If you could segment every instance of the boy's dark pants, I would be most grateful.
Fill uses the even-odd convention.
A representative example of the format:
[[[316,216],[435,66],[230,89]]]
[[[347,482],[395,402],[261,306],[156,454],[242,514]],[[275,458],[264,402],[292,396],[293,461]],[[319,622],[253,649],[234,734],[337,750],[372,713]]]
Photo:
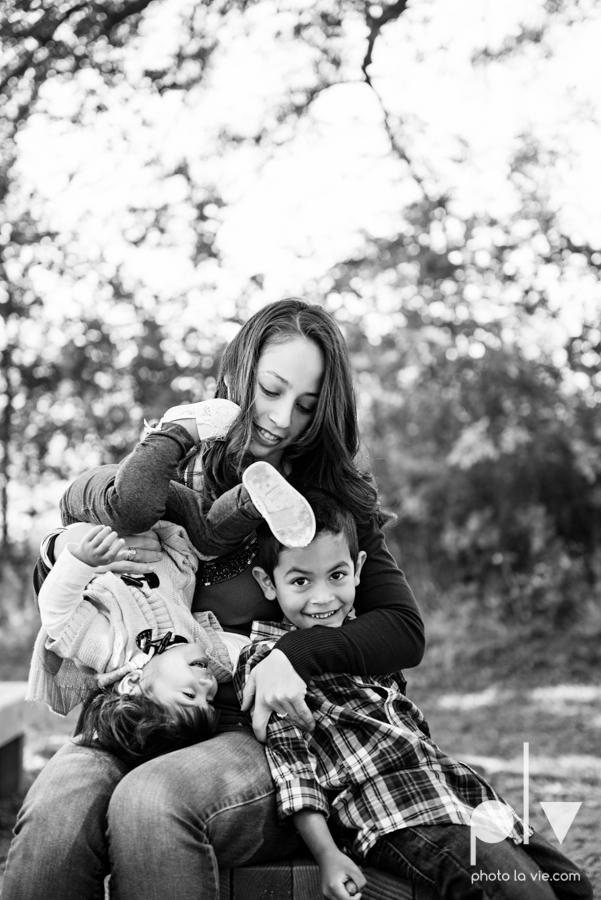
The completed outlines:
[[[470,866],[470,827],[458,825],[434,825],[404,828],[383,836],[369,852],[363,862],[395,875],[426,884],[435,889],[443,900],[482,900],[487,897],[496,900],[593,900],[592,886],[586,875],[559,851],[535,833],[530,837],[529,844],[517,845],[508,839],[495,843],[487,843],[477,840],[476,853],[476,865]],[[543,873],[549,874],[549,880],[542,880]]]

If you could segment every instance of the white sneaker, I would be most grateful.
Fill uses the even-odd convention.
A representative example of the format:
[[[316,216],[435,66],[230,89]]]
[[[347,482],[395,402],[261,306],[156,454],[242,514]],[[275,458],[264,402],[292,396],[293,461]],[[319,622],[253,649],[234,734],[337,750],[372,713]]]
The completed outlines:
[[[200,442],[212,439],[217,440],[223,440],[227,435],[233,423],[241,411],[239,406],[231,401],[217,398],[205,401],[173,407],[166,412],[160,421],[159,426],[163,423],[184,419],[190,419],[195,420],[198,430]]]
[[[312,541],[315,534],[315,520],[312,508],[306,499],[294,488],[286,480],[273,466],[266,462],[259,461],[252,464],[244,471],[242,480],[256,508],[264,518],[278,541],[288,547],[304,547]]]

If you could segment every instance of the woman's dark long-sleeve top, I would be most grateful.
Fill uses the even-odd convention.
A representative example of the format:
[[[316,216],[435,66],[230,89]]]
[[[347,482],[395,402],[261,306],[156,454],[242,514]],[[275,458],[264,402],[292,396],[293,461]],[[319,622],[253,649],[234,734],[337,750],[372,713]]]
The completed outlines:
[[[415,599],[404,577],[387,548],[382,531],[375,525],[359,532],[360,547],[367,554],[355,600],[356,620],[336,629],[320,626],[292,632],[281,638],[277,646],[287,657],[301,678],[306,681],[324,672],[347,672],[353,674],[386,674],[420,664],[425,645],[423,624]],[[147,530],[161,518],[183,525],[195,544],[195,525],[203,515],[199,494],[177,481],[178,465],[194,444],[187,432],[178,425],[170,424],[147,436],[121,465],[96,468],[78,478],[67,490],[61,501],[62,523],[87,522],[109,525],[121,534],[134,534]],[[249,633],[253,619],[274,619],[274,605],[266,600],[251,573],[254,545],[252,541],[239,550],[203,565],[199,573],[192,611],[211,609],[225,629]],[[45,577],[41,563],[36,580]]]

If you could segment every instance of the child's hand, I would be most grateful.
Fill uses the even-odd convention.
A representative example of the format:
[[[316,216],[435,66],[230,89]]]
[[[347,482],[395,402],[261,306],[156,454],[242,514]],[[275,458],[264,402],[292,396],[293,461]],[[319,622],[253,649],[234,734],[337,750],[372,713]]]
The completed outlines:
[[[366,883],[366,879],[360,869],[350,858],[340,851],[330,854],[319,860],[322,895],[329,900],[348,900],[352,898],[360,900],[362,890]]]
[[[107,566],[116,561],[126,559],[127,552],[124,548],[125,541],[119,538],[117,533],[108,526],[99,525],[91,529],[72,550],[73,556],[87,565],[95,567]]]

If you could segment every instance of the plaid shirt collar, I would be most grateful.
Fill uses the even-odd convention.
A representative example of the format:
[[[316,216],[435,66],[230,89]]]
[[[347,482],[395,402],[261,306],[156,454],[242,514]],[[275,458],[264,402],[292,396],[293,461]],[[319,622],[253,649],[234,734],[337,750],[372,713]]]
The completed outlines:
[[[290,623],[281,621],[261,621],[255,620],[251,626],[250,640],[254,643],[262,641],[277,640],[285,634],[289,632],[299,630],[298,627]],[[352,608],[343,623],[344,624],[356,618],[354,610]]]

